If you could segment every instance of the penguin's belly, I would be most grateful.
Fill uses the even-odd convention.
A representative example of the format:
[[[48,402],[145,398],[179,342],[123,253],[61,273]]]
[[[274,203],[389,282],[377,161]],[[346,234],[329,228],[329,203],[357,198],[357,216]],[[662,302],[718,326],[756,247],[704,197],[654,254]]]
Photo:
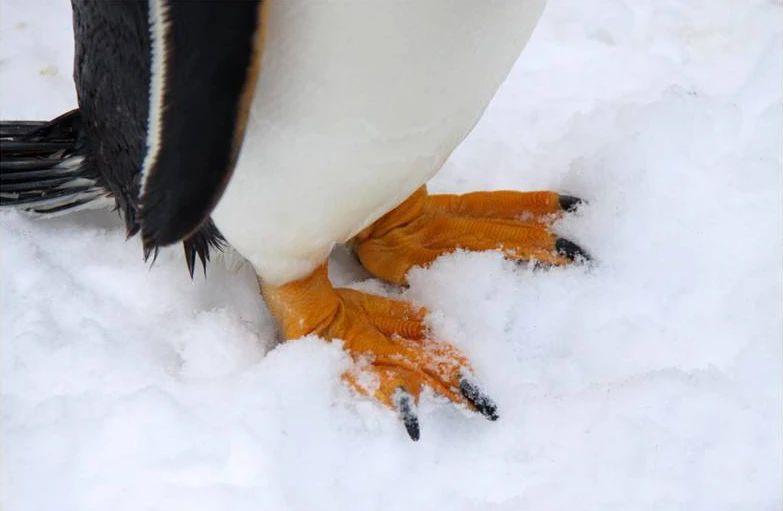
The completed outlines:
[[[403,201],[434,174],[472,128],[519,55],[543,9],[544,0],[422,0],[391,2],[387,0],[267,0],[264,9],[264,36],[261,67],[244,140],[232,180],[212,217],[228,241],[253,264],[260,277],[271,283],[282,283],[307,275],[327,257],[334,244],[343,242]]]

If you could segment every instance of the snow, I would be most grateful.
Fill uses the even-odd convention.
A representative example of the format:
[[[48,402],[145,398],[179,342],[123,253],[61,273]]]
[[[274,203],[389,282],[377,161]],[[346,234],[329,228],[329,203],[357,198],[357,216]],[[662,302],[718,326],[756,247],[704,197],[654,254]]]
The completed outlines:
[[[165,250],[151,270],[142,261],[139,239],[127,240],[117,214],[92,211],[44,221],[2,212],[2,508],[10,510],[264,509],[381,510],[444,509],[455,510],[774,510],[781,509],[782,242],[781,159],[783,4],[778,0],[551,0],[533,39],[479,125],[430,186],[435,192],[507,188],[563,190],[590,200],[589,205],[557,226],[596,257],[594,266],[538,271],[513,265],[494,253],[451,255],[410,274],[411,286],[401,294],[432,309],[430,320],[438,337],[451,340],[469,354],[484,385],[500,405],[501,419],[493,424],[427,394],[420,405],[422,440],[411,443],[394,413],[351,393],[339,380],[349,361],[338,345],[311,338],[280,345],[249,268],[230,271],[217,263],[191,283],[179,249]],[[71,77],[72,48],[68,2],[0,0],[0,117],[48,119],[76,105]],[[401,292],[370,279],[343,249],[336,252],[331,263],[333,280],[392,296]]]

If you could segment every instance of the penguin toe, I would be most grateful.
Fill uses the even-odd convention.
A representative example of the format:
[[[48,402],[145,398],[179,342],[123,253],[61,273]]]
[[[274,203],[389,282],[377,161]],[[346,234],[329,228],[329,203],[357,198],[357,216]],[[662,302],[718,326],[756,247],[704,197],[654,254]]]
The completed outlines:
[[[559,195],[558,200],[561,209],[566,212],[570,213],[576,211],[584,202],[583,200],[577,197],[569,195]]]
[[[577,244],[565,238],[558,238],[555,243],[555,249],[558,254],[567,258],[572,261],[590,261],[591,259],[589,254]]]

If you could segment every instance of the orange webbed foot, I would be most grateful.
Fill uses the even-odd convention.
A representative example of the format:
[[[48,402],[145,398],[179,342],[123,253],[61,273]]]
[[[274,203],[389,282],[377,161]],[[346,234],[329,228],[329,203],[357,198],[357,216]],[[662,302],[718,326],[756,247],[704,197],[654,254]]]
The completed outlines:
[[[349,289],[331,287],[325,265],[306,278],[277,287],[262,284],[262,291],[272,313],[278,320],[286,338],[291,339],[314,333],[328,339],[341,339],[356,363],[343,377],[348,384],[360,393],[371,396],[387,406],[397,410],[411,438],[416,441],[419,437],[419,425],[415,407],[425,386],[457,404],[462,404],[479,412],[491,420],[498,419],[497,407],[480,389],[473,378],[471,367],[465,355],[448,343],[430,338],[424,320],[426,310],[404,302]]]
[[[441,255],[460,249],[474,251],[501,250],[507,258],[519,261],[533,261],[545,265],[563,265],[582,260],[589,260],[588,254],[576,244],[551,232],[551,225],[564,214],[575,211],[583,201],[575,197],[549,192],[524,192],[510,191],[478,192],[461,195],[429,195],[423,186],[403,203],[356,236],[352,242],[357,255],[366,269],[379,278],[398,284],[404,284],[406,274],[411,267],[427,265]]]

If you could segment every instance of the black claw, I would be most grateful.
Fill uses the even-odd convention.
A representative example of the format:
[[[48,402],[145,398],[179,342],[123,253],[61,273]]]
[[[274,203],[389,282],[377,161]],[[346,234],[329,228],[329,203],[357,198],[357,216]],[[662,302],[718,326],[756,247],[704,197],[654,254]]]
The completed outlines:
[[[570,259],[573,261],[579,260],[590,261],[590,257],[589,254],[576,244],[564,238],[560,238],[555,241],[555,246],[557,253]]]
[[[463,378],[460,383],[460,389],[463,396],[474,406],[476,410],[490,420],[494,421],[498,419],[497,406],[489,397],[484,394],[476,384],[465,378]]]
[[[410,437],[414,441],[418,441],[420,437],[420,431],[418,419],[416,414],[415,407],[411,394],[400,388],[397,393],[396,402],[400,416]]]
[[[568,212],[574,212],[584,201],[580,198],[568,195],[559,195],[559,203],[562,210]]]

